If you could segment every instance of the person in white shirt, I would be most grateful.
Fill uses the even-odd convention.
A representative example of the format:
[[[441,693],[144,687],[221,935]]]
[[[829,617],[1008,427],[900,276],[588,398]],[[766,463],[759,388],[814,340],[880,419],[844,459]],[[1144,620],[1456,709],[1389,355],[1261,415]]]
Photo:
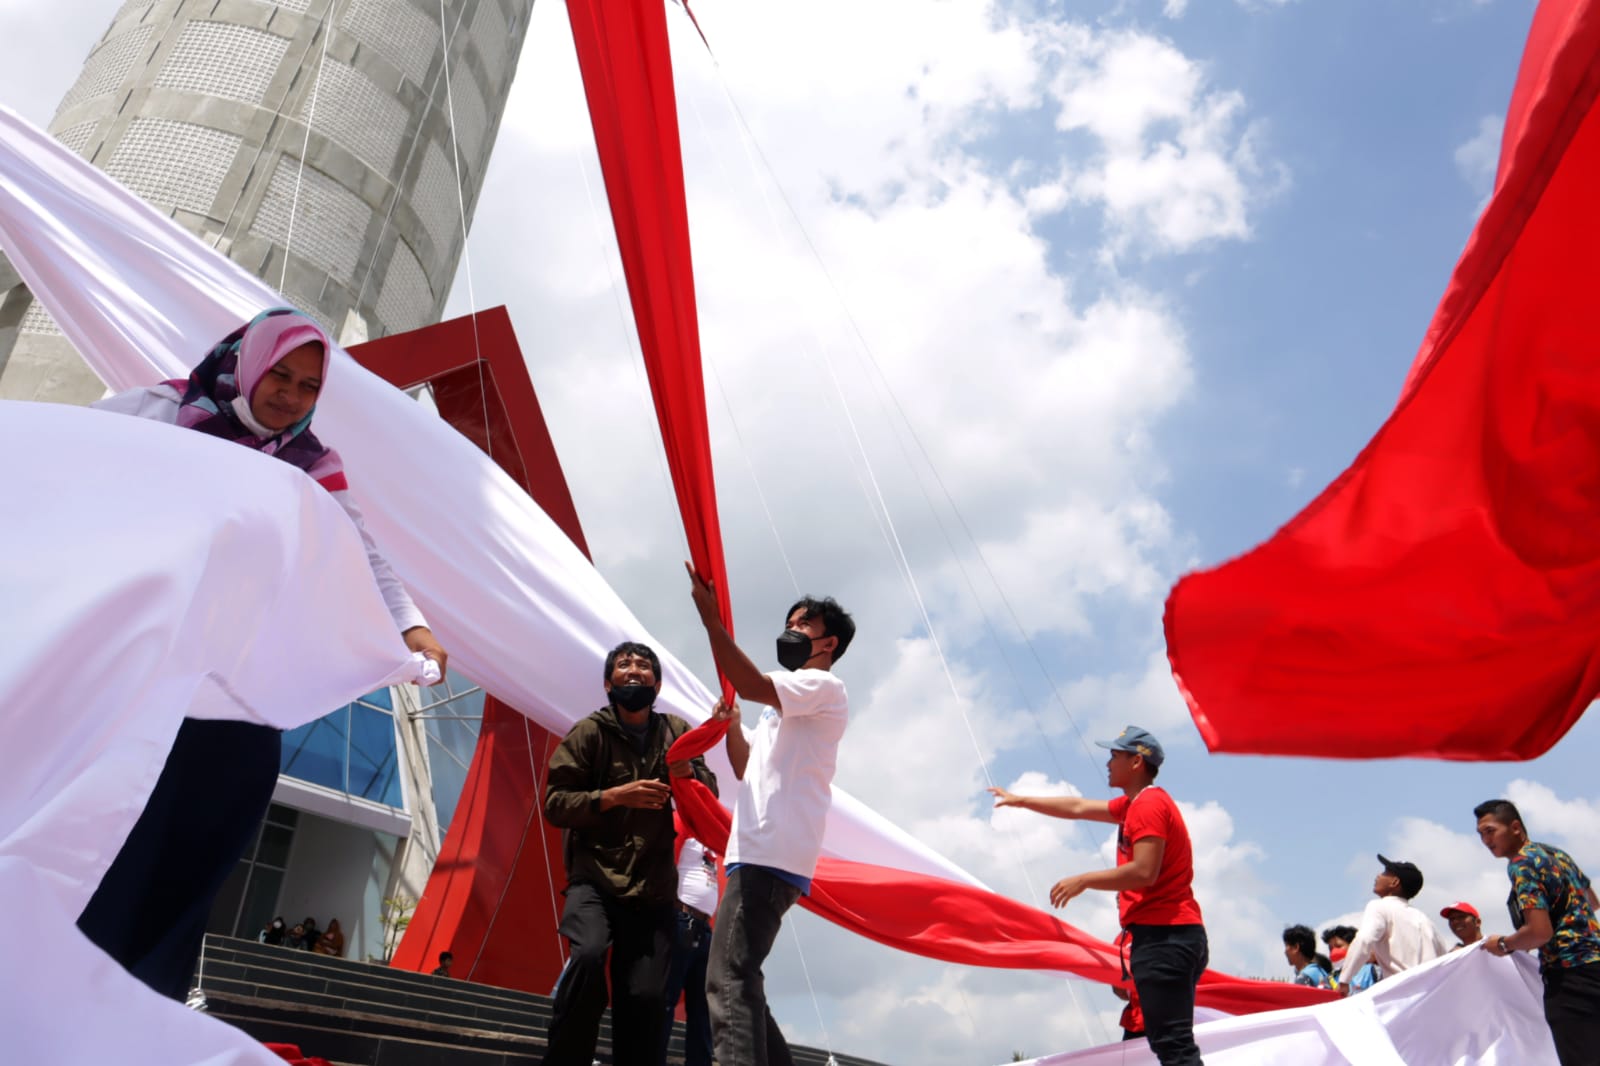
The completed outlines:
[[[1429,918],[1409,903],[1423,888],[1423,874],[1414,863],[1390,860],[1380,854],[1377,858],[1384,868],[1375,878],[1373,891],[1379,897],[1366,906],[1358,931],[1344,958],[1340,978],[1341,993],[1347,995],[1356,974],[1368,961],[1375,962],[1381,976],[1387,977],[1445,955],[1449,949]]]
[[[678,905],[664,999],[666,1006],[659,1066],[666,1066],[668,1045],[676,1007],[681,994],[685,1017],[684,1066],[712,1066],[712,1037],[706,990],[707,971],[712,933],[712,914],[716,912],[719,898],[716,855],[693,837],[675,814],[677,838]]]
[[[694,602],[707,633],[716,665],[740,698],[765,707],[750,739],[745,738],[737,705],[719,701],[714,716],[729,721],[726,753],[743,786],[736,798],[726,863],[727,887],[717,911],[706,979],[716,1061],[721,1066],[788,1066],[794,1060],[766,1004],[762,966],[775,941],[785,912],[808,890],[820,855],[838,749],[849,718],[846,686],[830,671],[852,641],[856,626],[848,613],[833,599],[802,598],[786,613],[786,628],[776,641],[780,670],[764,674],[737,645],[720,620],[714,591],[689,567]]]

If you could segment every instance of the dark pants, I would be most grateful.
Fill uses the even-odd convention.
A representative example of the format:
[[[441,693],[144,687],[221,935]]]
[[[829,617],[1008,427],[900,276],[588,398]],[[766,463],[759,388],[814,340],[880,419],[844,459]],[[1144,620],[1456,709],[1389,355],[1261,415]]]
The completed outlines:
[[[707,973],[707,989],[717,1066],[793,1066],[790,1051],[767,1007],[762,966],[775,942],[784,915],[799,899],[799,889],[765,870],[744,865],[731,873],[716,918]]]
[[[1167,926],[1135,925],[1130,927],[1131,942],[1129,966],[1143,1013],[1147,1041],[1162,1066],[1200,1066],[1202,1060],[1192,1033],[1196,986],[1209,961],[1208,941],[1202,924]]]
[[[685,1041],[684,1066],[712,1066],[712,1038],[706,991],[706,980],[712,933],[711,925],[696,915],[681,911],[676,916],[670,965],[665,991],[664,1026],[660,1066],[665,1066],[667,1045],[678,999],[682,994],[685,1010]]]
[[[270,803],[279,770],[282,732],[274,728],[245,722],[185,719],[151,796],[132,831],[76,923],[87,937],[153,990],[182,1001],[190,989],[207,922],[217,894],[253,840]]]
[[[1571,968],[1547,967],[1544,972],[1544,1010],[1560,1063],[1564,1066],[1591,1066],[1600,1061],[1600,962]]]
[[[591,1066],[608,995],[606,959],[610,952],[610,996],[612,1003],[612,1062],[620,1066],[654,1066],[661,1058],[663,995],[670,955],[670,912],[665,905],[621,902],[592,885],[580,884],[568,887],[559,933],[569,941],[570,955],[556,988],[543,1066]]]

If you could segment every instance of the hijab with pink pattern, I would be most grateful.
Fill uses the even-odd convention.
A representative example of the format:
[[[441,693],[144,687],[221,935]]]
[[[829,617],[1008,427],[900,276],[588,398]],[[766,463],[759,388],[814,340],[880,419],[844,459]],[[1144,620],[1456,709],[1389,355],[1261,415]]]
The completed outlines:
[[[252,415],[250,404],[255,390],[270,369],[296,348],[308,343],[320,344],[322,352],[322,376],[326,380],[332,345],[324,331],[311,319],[291,308],[274,308],[264,311],[219,342],[187,378],[166,382],[180,394],[179,425],[243,444],[302,469],[331,493],[349,488],[338,453],[321,443],[309,428],[316,407],[296,424],[276,433],[262,427]]]

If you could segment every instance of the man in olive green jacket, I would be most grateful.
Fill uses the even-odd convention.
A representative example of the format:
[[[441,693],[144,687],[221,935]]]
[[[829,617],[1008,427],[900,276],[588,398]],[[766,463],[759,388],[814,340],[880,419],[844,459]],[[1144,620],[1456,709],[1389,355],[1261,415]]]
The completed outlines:
[[[647,645],[627,641],[608,653],[603,677],[609,704],[574,725],[550,759],[544,802],[546,820],[564,830],[568,888],[559,931],[569,942],[570,954],[555,991],[544,1066],[591,1066],[607,995],[606,958],[609,950],[614,1063],[651,1064],[660,1061],[664,996],[678,888],[668,776],[696,777],[716,792],[716,778],[700,759],[669,764],[665,756],[672,742],[690,727],[683,719],[652,710],[661,686],[659,657]]]

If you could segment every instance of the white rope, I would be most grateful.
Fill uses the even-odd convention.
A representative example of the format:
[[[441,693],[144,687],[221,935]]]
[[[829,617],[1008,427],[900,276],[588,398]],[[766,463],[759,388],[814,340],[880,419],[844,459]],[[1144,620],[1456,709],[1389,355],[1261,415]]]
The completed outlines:
[[[475,292],[469,242],[468,223],[464,203],[464,192],[456,122],[453,109],[453,87],[451,83],[450,66],[451,34],[447,26],[444,0],[438,0],[443,54],[443,75],[446,91],[447,115],[462,237],[462,256],[466,273],[469,308],[473,331],[474,347],[480,386],[480,400],[484,414],[485,448],[487,454],[493,459],[492,427],[489,419],[484,368],[478,329]],[[495,0],[479,0],[480,4]]]
[[[812,1002],[818,1025],[821,1031],[824,1049],[828,1054],[828,1063],[835,1062],[833,1048],[814,987],[796,926],[792,921],[789,928]],[[755,1024],[762,1025],[762,1021],[758,1019]]]
[[[332,12],[334,0],[328,0],[322,18],[319,31],[322,36],[321,50],[304,127],[304,135],[284,241],[284,252],[278,288],[281,295],[284,291],[299,197],[309,148],[309,140],[314,123],[316,106],[321,77],[325,64],[328,41],[331,36],[327,21]]]
[[[549,892],[559,957],[564,966],[567,960],[566,944],[559,932],[561,914],[554,885],[555,875],[549,855],[549,848],[542,808],[543,788],[534,756],[530,722],[524,714],[525,740],[529,756],[531,779],[537,799],[535,817],[539,823],[541,851],[546,869],[546,881]],[[548,762],[548,751],[544,755]]]
[[[871,488],[871,497],[876,506],[872,509],[875,517],[881,514],[880,524],[887,532],[896,562],[915,602],[931,645],[940,663],[985,779],[992,788],[996,785],[967,711],[966,702],[961,695],[941,643],[934,628],[907,554],[902,543],[853,414],[846,398],[833,361],[828,354],[826,345],[819,344],[818,349],[840,408],[844,415]],[[767,160],[723,76],[720,65],[713,54],[712,62],[717,82],[739,125],[742,135],[741,139],[748,157],[752,150],[760,159],[801,234],[814,260],[818,265],[845,314],[863,350],[874,367],[885,387],[893,397],[893,390],[872,355],[871,348],[855,320],[850,314],[842,294],[800,218]],[[1035,907],[1040,906],[1039,896],[1027,864],[1023,858],[1019,840],[1014,830],[1009,832],[1017,866],[1022,875],[1030,897]],[[1098,1013],[1086,1011],[1078,999],[1075,980],[1068,978],[1068,989],[1079,1015],[1089,1017],[1104,1038],[1106,1034]],[[782,227],[778,225],[770,200],[763,185],[758,180],[758,187],[768,211],[769,218],[780,238],[786,240]],[[896,398],[895,404],[908,428],[910,424]],[[923,448],[925,458],[937,478],[937,469]],[[1075,827],[1087,834],[1088,827],[1075,822]],[[959,515],[959,509],[950,498],[951,507]],[[1032,649],[1032,643],[1023,632],[1024,639]],[[755,170],[755,159],[750,158],[751,167]],[[989,570],[990,578],[994,580],[993,570]],[[701,127],[704,132],[704,121],[701,117]],[[1073,726],[1077,731],[1077,723],[1073,719]],[[963,527],[969,529],[962,518]],[[694,104],[698,118],[698,106]],[[1073,717],[1068,710],[1069,721]],[[1036,662],[1039,657],[1035,649]],[[1079,732],[1080,742],[1083,735]]]

